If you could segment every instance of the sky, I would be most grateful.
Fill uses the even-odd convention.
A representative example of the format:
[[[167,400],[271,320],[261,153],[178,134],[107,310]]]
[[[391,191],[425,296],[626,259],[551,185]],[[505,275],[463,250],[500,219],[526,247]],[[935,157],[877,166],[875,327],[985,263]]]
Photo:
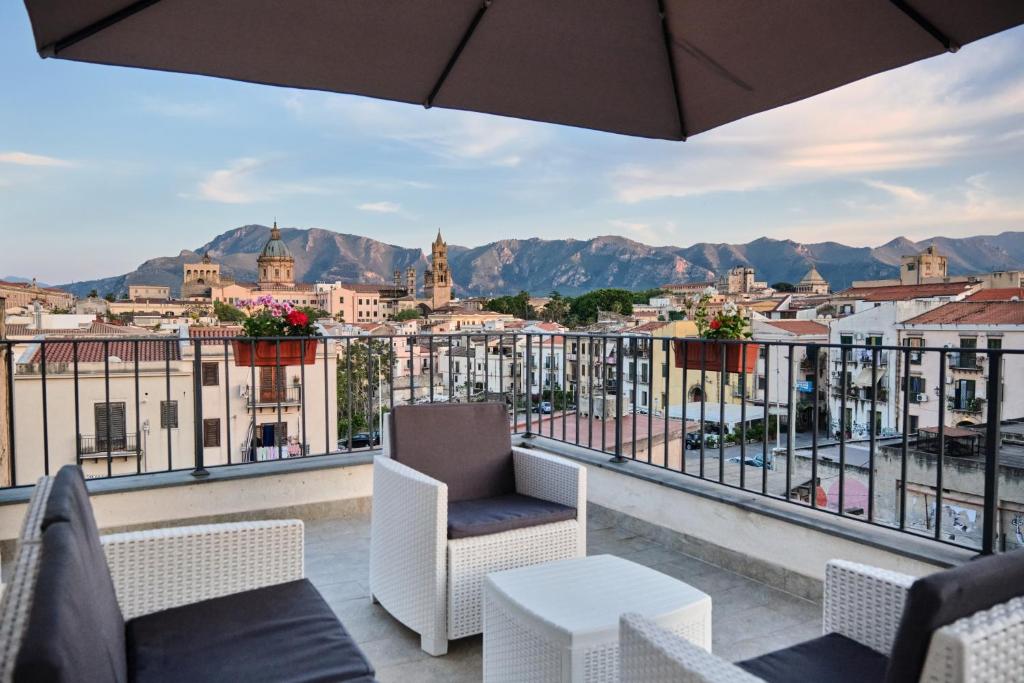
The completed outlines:
[[[701,241],[740,243],[760,237],[878,246],[899,235],[918,240],[1024,229],[1024,26],[943,55],[703,133],[684,143],[639,139],[560,126],[339,95],[254,85],[203,77],[39,59],[23,5],[18,1],[0,3],[0,228],[6,247],[0,254],[0,276],[36,277],[52,284],[129,272],[146,259],[199,247],[227,229],[254,223],[324,229],[369,236],[393,245],[428,248],[439,227],[450,244],[474,246],[504,238],[588,238],[612,233],[650,244],[686,246]]]

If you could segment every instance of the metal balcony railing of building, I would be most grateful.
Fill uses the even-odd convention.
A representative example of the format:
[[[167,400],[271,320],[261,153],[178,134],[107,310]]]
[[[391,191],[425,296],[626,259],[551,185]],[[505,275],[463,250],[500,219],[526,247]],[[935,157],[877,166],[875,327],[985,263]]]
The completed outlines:
[[[970,349],[988,371],[978,380],[953,377],[955,348],[836,345],[757,340],[720,341],[621,334],[495,332],[314,338],[132,337],[0,340],[5,368],[8,456],[0,465],[2,487],[30,485],[66,462],[80,461],[90,477],[113,477],[183,469],[201,478],[212,468],[259,461],[259,448],[274,447],[280,457],[311,457],[378,449],[384,414],[398,404],[500,400],[508,407],[511,431],[528,443],[539,437],[607,454],[615,463],[660,468],[829,514],[988,553],[1024,543],[1019,534],[1024,498],[1012,482],[1024,479],[1024,448],[1001,438],[1001,423],[1024,416],[1004,413],[1006,380],[1024,375],[1024,349]],[[236,347],[275,346],[270,365],[235,359]],[[631,358],[651,359],[646,382],[628,381]],[[280,345],[299,341],[305,362],[284,364]],[[409,349],[416,348],[426,362],[407,364]],[[945,448],[953,435],[959,440],[953,454]],[[933,355],[939,362],[917,363]]]

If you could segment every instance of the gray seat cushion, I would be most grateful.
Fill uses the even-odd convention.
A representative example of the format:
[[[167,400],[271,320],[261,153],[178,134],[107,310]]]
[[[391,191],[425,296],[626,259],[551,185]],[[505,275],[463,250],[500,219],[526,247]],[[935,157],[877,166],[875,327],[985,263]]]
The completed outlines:
[[[124,683],[127,679],[124,625],[106,562],[94,526],[89,534],[89,525],[60,521],[51,523],[42,534],[38,573],[22,642],[15,659],[14,681],[45,681],[56,683],[75,681],[98,681]]]
[[[959,619],[990,608],[1024,594],[1024,549],[1003,554],[981,557],[952,569],[937,572],[919,579],[913,583],[909,591],[891,655],[890,664],[885,680],[889,683],[918,680],[924,665],[932,635],[935,631]]]
[[[882,681],[885,675],[887,660],[885,656],[853,640],[839,634],[833,633],[755,658],[737,663],[739,667],[769,683],[808,683],[817,682],[840,683],[877,683]]]
[[[212,599],[142,616],[129,621],[126,628],[130,680],[142,683],[226,681],[273,681],[283,683],[316,683],[332,681],[374,681],[374,669],[318,592],[307,579],[290,582]]]
[[[517,529],[573,519],[578,516],[575,508],[552,502],[519,494],[508,494],[503,496],[449,503],[448,510],[448,538],[453,539],[487,535]]]
[[[433,404],[395,407],[390,414],[390,445],[392,458],[424,474],[447,484],[449,502],[495,497],[515,492],[515,480],[511,450],[510,424],[505,405],[501,403],[471,403],[467,404]]]
[[[50,493],[45,506],[40,529],[44,530],[52,523],[62,521],[80,524],[87,528],[97,529],[97,526],[81,468],[75,465],[65,465],[58,472],[53,480]]]

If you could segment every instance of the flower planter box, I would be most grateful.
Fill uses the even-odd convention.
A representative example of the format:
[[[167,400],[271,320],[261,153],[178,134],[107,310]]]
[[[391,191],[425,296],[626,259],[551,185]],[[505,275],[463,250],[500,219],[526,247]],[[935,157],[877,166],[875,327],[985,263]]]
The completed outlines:
[[[745,347],[737,343],[721,344],[715,341],[696,340],[687,341],[684,354],[684,344],[682,340],[673,341],[674,351],[675,367],[699,371],[702,367],[701,361],[702,347],[705,358],[703,368],[708,371],[715,372],[722,372],[721,351],[723,345],[726,349],[726,356],[725,371],[744,374],[753,372],[756,367],[759,351],[759,345],[754,343],[747,343]]]
[[[319,342],[315,339],[301,339],[276,341],[270,340],[245,341],[241,340],[233,341],[235,364],[240,367],[248,367],[309,365],[315,362]],[[303,355],[303,340],[305,345]]]

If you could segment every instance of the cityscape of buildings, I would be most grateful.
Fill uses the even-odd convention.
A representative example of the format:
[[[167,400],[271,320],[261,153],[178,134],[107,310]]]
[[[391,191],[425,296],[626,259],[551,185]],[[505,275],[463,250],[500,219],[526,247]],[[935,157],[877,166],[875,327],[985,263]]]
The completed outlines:
[[[984,350],[1024,348],[1022,271],[949,276],[947,257],[932,247],[903,257],[898,279],[858,282],[836,293],[814,267],[787,291],[776,291],[746,266],[732,267],[710,282],[667,283],[629,312],[599,311],[596,319],[572,328],[550,314],[550,297],[530,297],[537,320],[489,310],[486,298],[454,299],[446,245],[439,231],[421,284],[416,269],[395,270],[393,283],[297,282],[294,259],[274,224],[256,261],[257,282],[234,281],[208,255],[184,265],[178,298],[168,286],[132,284],[124,300],[82,299],[32,283],[4,283],[4,338],[12,345],[8,402],[13,400],[13,432],[19,457],[15,482],[0,461],[4,485],[25,483],[63,463],[78,462],[90,476],[187,468],[197,438],[209,465],[345,450],[354,432],[361,446],[373,446],[382,413],[404,402],[501,400],[507,403],[513,420],[571,424],[576,437],[608,444],[607,425],[627,415],[648,425],[624,436],[628,447],[680,467],[688,436],[704,428],[722,436],[769,427],[772,445],[803,442],[816,426],[822,445],[849,441],[848,454],[867,452],[855,444],[879,439],[875,460],[847,456],[846,464],[863,474],[884,464],[886,449],[905,429],[927,461],[928,440],[941,426],[965,454],[977,456],[985,427],[989,372]],[[319,311],[323,347],[312,364],[296,367],[236,367],[230,339],[242,333],[237,321],[218,320],[216,309],[266,295]],[[673,358],[672,340],[698,337],[693,307],[700,298],[711,312],[733,305],[747,318],[752,344],[760,341],[757,364],[740,372],[693,371]],[[1024,421],[1024,388],[1009,379],[1024,373],[1024,356],[1003,357],[1001,416],[1007,426]],[[1003,462],[1005,503],[1024,515],[1024,457]],[[978,479],[945,494],[965,510],[978,503]],[[352,399],[353,363],[367,366]],[[921,511],[933,493],[917,487]],[[798,447],[793,468],[803,476],[802,456]],[[1006,448],[1020,448],[1010,427]],[[195,391],[200,393],[203,415],[196,417]],[[963,477],[968,459],[951,464]],[[960,349],[943,355],[923,351],[938,348]],[[829,468],[828,450],[817,473]],[[776,449],[759,456],[770,463]]]

